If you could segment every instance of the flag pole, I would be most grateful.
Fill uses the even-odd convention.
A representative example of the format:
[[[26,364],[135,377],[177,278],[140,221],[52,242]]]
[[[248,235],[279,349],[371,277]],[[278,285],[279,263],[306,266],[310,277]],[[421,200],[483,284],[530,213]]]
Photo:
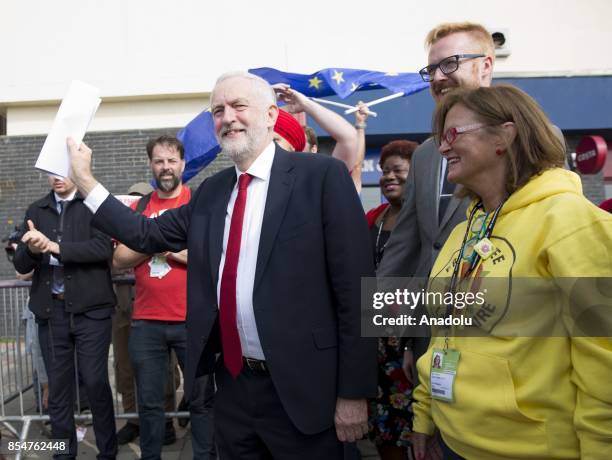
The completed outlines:
[[[311,97],[310,99],[317,102],[334,106],[347,109],[353,108],[353,106],[351,105],[340,103],[333,101],[328,100],[314,97]]]
[[[313,97],[309,98],[314,101],[322,104],[326,104],[346,109],[353,109],[356,107],[351,105],[350,105],[328,100]],[[368,115],[372,116],[373,117],[377,117],[377,113],[372,111],[368,111]]]
[[[384,102],[398,98],[404,96],[405,92],[399,92],[394,94],[383,97],[369,102],[364,105],[368,107]],[[357,107],[353,107],[353,108],[345,110],[345,114],[347,115],[355,112],[360,109]]]

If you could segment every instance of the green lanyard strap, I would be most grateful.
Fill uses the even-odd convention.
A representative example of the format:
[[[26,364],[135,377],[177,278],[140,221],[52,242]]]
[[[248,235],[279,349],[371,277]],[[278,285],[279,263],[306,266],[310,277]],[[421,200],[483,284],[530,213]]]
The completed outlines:
[[[479,201],[472,210],[469,217],[466,232],[464,236],[460,251],[459,256],[454,265],[453,273],[451,279],[450,288],[450,292],[454,295],[456,291],[458,282],[460,275],[460,268],[464,255],[473,220],[475,215],[478,210],[483,208],[482,201]],[[479,241],[485,238],[490,238],[501,209],[505,202],[505,199],[495,210],[491,219],[484,232],[480,231],[478,237]],[[470,257],[470,265],[464,277],[468,277],[477,266],[481,259],[480,255],[475,250]],[[487,216],[485,216],[484,222],[486,223]]]

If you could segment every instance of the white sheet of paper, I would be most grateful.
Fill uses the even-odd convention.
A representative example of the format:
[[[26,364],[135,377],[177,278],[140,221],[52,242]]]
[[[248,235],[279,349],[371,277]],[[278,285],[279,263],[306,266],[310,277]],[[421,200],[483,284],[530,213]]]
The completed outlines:
[[[99,89],[84,82],[73,80],[67,93],[62,101],[51,129],[46,139],[35,165],[37,169],[63,177],[68,177],[70,167],[68,147],[66,141],[67,137],[72,137],[76,143],[80,144],[100,104]]]

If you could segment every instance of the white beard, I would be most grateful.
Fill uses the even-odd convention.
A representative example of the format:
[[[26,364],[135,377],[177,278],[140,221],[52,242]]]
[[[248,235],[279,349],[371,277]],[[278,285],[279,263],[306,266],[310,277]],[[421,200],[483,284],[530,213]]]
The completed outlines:
[[[259,153],[258,148],[267,132],[265,121],[262,116],[260,121],[245,129],[245,134],[238,139],[229,139],[223,136],[220,137],[219,142],[223,152],[227,153],[231,160],[238,165],[243,164],[256,157]]]
[[[230,140],[224,139],[220,142],[223,152],[227,153],[230,158],[234,163],[239,164],[249,159],[254,153],[254,148],[252,140],[248,135],[245,138],[238,140]]]

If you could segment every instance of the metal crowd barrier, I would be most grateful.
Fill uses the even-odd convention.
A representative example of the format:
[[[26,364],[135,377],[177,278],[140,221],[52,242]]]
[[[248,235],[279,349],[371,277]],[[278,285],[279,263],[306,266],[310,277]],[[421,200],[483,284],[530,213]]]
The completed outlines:
[[[48,422],[50,417],[44,413],[42,401],[43,386],[37,376],[36,368],[42,364],[42,358],[37,347],[37,327],[28,308],[29,288],[31,283],[27,281],[12,280],[4,281],[0,280],[0,428],[4,427],[8,431],[21,442],[27,441],[32,422]],[[109,377],[114,403],[115,419],[138,419],[137,412],[124,413],[119,394],[116,390],[116,383],[114,377],[114,359],[109,359]],[[81,413],[78,379],[78,364],[75,352],[76,409],[75,422],[92,422],[92,415]],[[166,418],[189,418],[189,411],[165,412]],[[133,278],[125,277],[115,277],[112,282],[123,284],[133,282]],[[15,460],[21,460],[21,453],[17,451]],[[34,408],[31,402],[30,391],[34,397]],[[112,346],[109,353],[112,358]],[[176,393],[174,408],[176,406]]]

